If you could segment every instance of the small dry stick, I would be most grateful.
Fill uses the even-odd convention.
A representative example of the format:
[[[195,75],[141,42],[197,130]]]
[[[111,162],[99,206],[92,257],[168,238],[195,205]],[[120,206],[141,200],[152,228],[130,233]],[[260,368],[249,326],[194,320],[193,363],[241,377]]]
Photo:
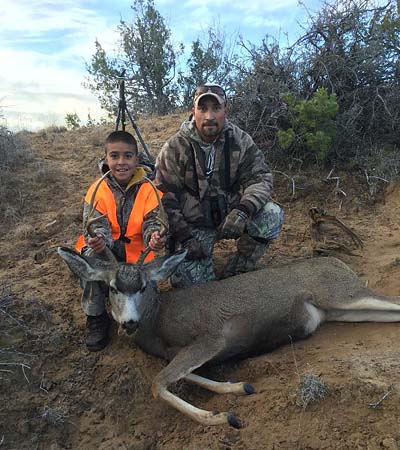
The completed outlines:
[[[47,395],[48,394],[48,390],[43,386],[44,380],[44,372],[42,372],[42,377],[40,385],[40,389],[44,391]]]
[[[369,407],[375,409],[386,399],[393,390],[394,386],[393,384],[389,386],[389,390],[377,401],[369,404]]]
[[[296,356],[294,351],[294,347],[292,337],[291,335],[287,336],[289,337],[291,348],[292,353],[295,366],[296,372],[298,378],[299,384],[301,381],[301,379],[298,367]]]
[[[22,370],[23,374],[25,378],[28,383],[29,385],[30,383],[30,382],[26,375],[25,370],[26,369],[31,369],[31,367],[23,363],[11,362],[0,362],[0,366],[7,365],[16,366],[20,366]]]

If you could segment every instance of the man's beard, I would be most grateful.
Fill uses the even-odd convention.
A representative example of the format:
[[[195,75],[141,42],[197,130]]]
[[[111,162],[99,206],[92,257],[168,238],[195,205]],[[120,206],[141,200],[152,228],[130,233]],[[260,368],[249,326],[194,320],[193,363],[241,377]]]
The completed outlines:
[[[221,130],[219,128],[217,123],[212,122],[210,123],[203,124],[203,125],[201,128],[203,134],[208,137],[214,137],[218,136]],[[212,126],[212,128],[209,128],[209,126]]]

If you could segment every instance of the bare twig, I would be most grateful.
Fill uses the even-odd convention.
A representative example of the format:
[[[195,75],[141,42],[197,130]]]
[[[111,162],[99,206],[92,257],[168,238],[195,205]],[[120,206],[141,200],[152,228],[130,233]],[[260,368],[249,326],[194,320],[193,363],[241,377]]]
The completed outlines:
[[[277,173],[282,175],[291,181],[292,187],[292,198],[294,198],[295,194],[295,181],[293,177],[291,177],[285,173],[281,171],[277,170],[272,170],[272,172]]]
[[[0,362],[0,366],[20,366],[22,370],[24,376],[29,385],[30,383],[30,382],[25,372],[25,369],[31,369],[31,367],[23,363],[13,362]]]
[[[300,374],[298,368],[298,366],[293,344],[292,336],[288,335],[290,341],[293,358],[295,366],[297,377],[298,375],[299,384],[301,381]]]
[[[382,181],[386,183],[389,183],[389,181],[381,177],[375,176],[369,176],[367,172],[367,170],[365,170],[365,174],[367,181],[368,184],[372,184],[370,182],[370,180],[374,179],[380,181]]]
[[[42,374],[42,377],[40,385],[40,389],[44,391],[47,395],[48,394],[48,390],[44,387],[44,371]]]
[[[340,183],[340,177],[332,177],[332,174],[334,169],[331,169],[331,170],[328,175],[327,174],[326,180],[330,181],[331,180],[336,180],[336,184],[335,191],[334,189],[335,194],[340,194],[344,196],[347,196],[347,194],[339,187]]]
[[[380,405],[389,395],[394,390],[394,386],[392,383],[389,387],[389,390],[377,401],[369,404],[369,407],[373,409],[375,409],[380,406]]]

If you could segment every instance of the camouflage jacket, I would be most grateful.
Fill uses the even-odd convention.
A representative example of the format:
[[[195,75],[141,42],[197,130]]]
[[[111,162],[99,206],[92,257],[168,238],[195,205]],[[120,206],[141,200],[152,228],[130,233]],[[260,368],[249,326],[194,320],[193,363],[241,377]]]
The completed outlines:
[[[105,179],[113,193],[117,207],[117,218],[121,231],[122,237],[127,228],[128,222],[139,188],[144,181],[142,176],[149,175],[147,168],[137,166],[131,181],[125,190],[120,186],[111,174]],[[123,240],[113,240],[112,236],[111,227],[106,217],[102,217],[99,221],[96,227],[96,232],[102,234],[105,240],[106,244],[113,252],[116,256],[118,260],[122,261],[126,260],[125,248]],[[160,230],[160,224],[156,219],[158,208],[155,208],[145,216],[142,226],[142,231],[144,244],[148,246],[152,232]],[[89,212],[89,205],[84,201],[83,218],[83,223],[85,223]],[[108,167],[100,162],[100,168],[103,173],[107,172]],[[85,229],[84,236],[86,243],[89,236]],[[101,215],[97,210],[96,212],[97,216]],[[89,254],[92,252],[90,248]]]
[[[168,214],[171,235],[178,243],[191,236],[191,227],[217,228],[229,209],[240,204],[251,216],[258,212],[265,203],[270,200],[273,187],[272,175],[266,164],[263,153],[259,150],[250,136],[238,127],[227,121],[221,134],[213,144],[206,144],[201,140],[193,121],[185,121],[180,130],[164,144],[156,162],[156,185],[164,194],[162,201]],[[226,180],[224,148],[225,136],[229,136],[230,167],[229,186],[225,189]],[[213,162],[211,170],[206,167],[210,158]],[[214,158],[208,157],[212,151]]]

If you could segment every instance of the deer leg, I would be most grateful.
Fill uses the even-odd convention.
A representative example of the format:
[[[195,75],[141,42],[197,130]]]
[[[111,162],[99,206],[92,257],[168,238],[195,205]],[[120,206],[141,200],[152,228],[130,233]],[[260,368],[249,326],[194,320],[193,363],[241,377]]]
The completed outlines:
[[[188,376],[191,372],[216,356],[226,347],[226,340],[222,337],[216,337],[210,336],[204,339],[200,339],[191,345],[181,350],[176,356],[155,378],[152,385],[152,392],[154,397],[162,399],[172,407],[178,410],[192,419],[205,426],[214,425],[228,424],[236,428],[240,428],[240,423],[232,413],[224,412],[212,412],[198,408],[183,400],[171,392],[167,389],[170,384]]]
[[[335,305],[336,308],[326,309],[326,320],[329,321],[356,322],[400,322],[400,297],[387,297],[376,295],[372,293],[366,292],[366,294],[361,294],[357,300],[340,305]]]
[[[185,380],[193,383],[198,385],[203,388],[219,394],[223,394],[232,393],[237,395],[250,394],[256,393],[254,387],[248,383],[239,382],[235,383],[229,382],[220,382],[214,381],[198,375],[192,373],[184,377]]]

